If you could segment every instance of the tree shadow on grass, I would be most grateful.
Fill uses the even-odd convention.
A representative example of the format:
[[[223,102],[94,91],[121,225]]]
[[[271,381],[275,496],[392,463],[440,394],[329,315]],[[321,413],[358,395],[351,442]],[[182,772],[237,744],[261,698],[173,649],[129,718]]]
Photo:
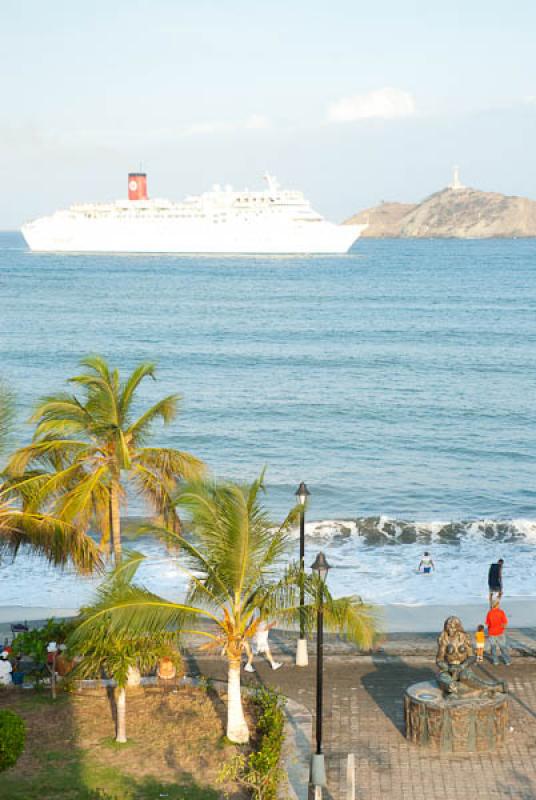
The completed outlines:
[[[221,722],[224,732],[227,727],[227,707],[220,694],[212,685],[213,680],[226,680],[226,675],[215,679],[205,676],[202,666],[199,663],[194,652],[188,651],[184,657],[184,663],[187,676],[198,682],[198,685],[204,688]]]
[[[115,730],[117,727],[117,705],[116,700],[115,687],[111,686],[106,686],[106,694]]]

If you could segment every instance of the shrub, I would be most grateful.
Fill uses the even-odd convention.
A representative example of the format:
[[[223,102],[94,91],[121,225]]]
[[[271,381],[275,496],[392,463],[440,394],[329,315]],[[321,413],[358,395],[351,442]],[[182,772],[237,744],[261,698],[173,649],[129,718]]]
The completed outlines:
[[[280,766],[281,751],[284,740],[284,710],[285,698],[268,688],[261,688],[254,694],[254,701],[260,713],[257,725],[258,740],[256,749],[247,757],[243,754],[237,754],[224,766],[220,774],[220,780],[224,781],[230,779],[236,781],[250,790],[254,800],[275,800],[279,783],[284,774]]]
[[[24,721],[15,713],[9,710],[0,710],[0,772],[4,771],[16,763],[24,748],[26,735],[26,726]]]
[[[259,777],[259,787],[254,796],[264,800],[275,800],[277,793],[277,787],[282,775],[282,771],[279,765],[284,737],[284,710],[285,698],[270,689],[262,688],[256,694],[255,701],[261,711],[261,715],[258,721],[257,729],[260,735],[259,748],[249,756],[248,765],[250,773]]]
[[[38,629],[34,629],[18,634],[13,640],[12,644],[13,652],[18,655],[25,655],[31,658],[37,664],[42,664],[46,663],[47,657],[47,646],[49,642],[54,641],[59,644],[64,643],[75,625],[74,621],[57,621],[53,619],[49,619],[43,627]]]

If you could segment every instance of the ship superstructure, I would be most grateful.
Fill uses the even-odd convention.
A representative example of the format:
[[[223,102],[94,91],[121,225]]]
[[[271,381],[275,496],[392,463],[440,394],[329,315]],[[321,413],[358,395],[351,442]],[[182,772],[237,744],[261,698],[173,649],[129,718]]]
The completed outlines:
[[[98,204],[78,204],[23,225],[22,234],[33,251],[208,254],[333,254],[347,252],[367,225],[337,225],[327,221],[313,209],[300,191],[282,189],[273,175],[265,174],[266,188],[260,191],[236,191],[230,186],[215,185],[210,191],[176,202],[148,197],[146,173],[130,173],[128,177],[128,199]]]

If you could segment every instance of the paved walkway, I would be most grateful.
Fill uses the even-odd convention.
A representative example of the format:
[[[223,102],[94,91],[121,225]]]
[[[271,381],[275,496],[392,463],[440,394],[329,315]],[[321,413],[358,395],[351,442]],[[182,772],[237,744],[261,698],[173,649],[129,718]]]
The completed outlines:
[[[511,730],[504,746],[497,753],[464,755],[435,755],[408,744],[403,735],[403,691],[408,685],[435,676],[436,634],[390,634],[373,656],[359,656],[355,648],[329,635],[326,642],[324,740],[328,778],[327,800],[345,800],[347,754],[355,754],[356,800],[536,800],[536,628],[510,630],[514,662],[510,668],[485,666],[488,675],[508,679],[511,688],[510,717]],[[273,673],[266,663],[259,659],[257,675],[243,674],[245,684],[265,683],[275,687],[298,704],[315,712],[315,662],[313,657],[308,668],[296,668],[293,663],[296,634],[274,632],[272,636],[274,654],[285,666]],[[226,681],[226,668],[223,658],[203,657],[193,649],[187,658],[189,674],[201,674]],[[300,730],[298,740],[307,752],[308,746]],[[296,724],[303,723],[295,706]]]
[[[518,800],[536,800],[536,659],[518,657],[511,668],[484,666],[488,674],[507,678],[511,686],[510,719],[511,729],[507,742],[497,753],[441,756],[431,754],[408,744],[403,735],[403,690],[407,685],[434,676],[433,659],[420,656],[386,656],[360,657],[338,654],[326,658],[324,744],[328,777],[328,792],[323,796],[335,800],[345,800],[347,755],[351,752],[355,755],[357,800],[497,800],[507,798]],[[257,675],[244,675],[245,683],[264,682],[279,689],[287,696],[314,711],[315,699],[315,664],[313,658],[308,668],[296,668],[286,657],[284,666],[274,673],[260,660]],[[216,678],[225,679],[225,665],[221,659],[192,657],[188,660],[191,672],[201,671]]]

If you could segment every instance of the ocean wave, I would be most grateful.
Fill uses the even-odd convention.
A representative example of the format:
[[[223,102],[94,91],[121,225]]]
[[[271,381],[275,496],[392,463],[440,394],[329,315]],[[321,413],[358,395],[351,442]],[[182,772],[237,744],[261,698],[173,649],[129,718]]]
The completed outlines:
[[[455,544],[471,540],[495,541],[504,543],[525,541],[536,544],[536,519],[495,520],[491,519],[453,521],[411,521],[392,518],[381,515],[341,520],[328,519],[306,523],[306,537],[312,540],[326,540],[334,543],[356,538],[365,545],[399,545],[420,543],[425,544]]]

